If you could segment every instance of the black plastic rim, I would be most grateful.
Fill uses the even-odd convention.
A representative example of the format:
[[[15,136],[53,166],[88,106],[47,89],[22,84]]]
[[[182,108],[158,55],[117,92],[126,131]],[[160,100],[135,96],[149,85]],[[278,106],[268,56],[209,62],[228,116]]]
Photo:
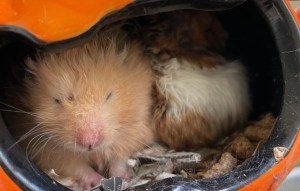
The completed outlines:
[[[137,0],[133,3],[128,5],[124,8],[118,11],[111,13],[97,23],[87,31],[81,35],[76,37],[60,41],[54,42],[49,43],[39,39],[29,32],[19,27],[13,26],[0,26],[0,32],[5,33],[11,33],[16,34],[16,37],[26,41],[34,46],[36,46],[41,49],[50,51],[53,50],[57,51],[61,49],[64,49],[69,47],[76,46],[87,40],[94,33],[101,29],[105,25],[125,19],[145,15],[155,14],[156,13],[170,11],[180,9],[199,9],[211,11],[218,11],[227,10],[235,7],[245,2],[247,0],[204,0],[206,1],[192,0],[187,1],[185,0]]]
[[[274,166],[276,162],[273,156],[272,147],[281,146],[291,148],[299,130],[300,118],[300,107],[299,102],[300,98],[299,81],[299,70],[300,54],[298,50],[300,49],[300,37],[299,30],[290,12],[283,0],[253,0],[248,2],[252,7],[261,17],[267,23],[276,46],[271,48],[276,49],[278,54],[274,59],[280,62],[282,79],[278,78],[282,82],[278,82],[282,91],[282,98],[281,103],[276,103],[280,108],[278,111],[279,117],[270,137],[262,146],[253,157],[244,164],[230,173],[214,179],[206,180],[190,180],[182,178],[174,178],[166,179],[149,185],[139,186],[133,190],[225,190],[236,190],[246,185],[256,179]],[[36,191],[57,190],[69,190],[57,184],[27,160],[25,154],[18,146],[7,149],[15,142],[6,128],[2,120],[0,118],[0,164],[12,179],[24,190]],[[215,10],[223,10],[230,9],[244,2],[245,1],[226,1],[216,0],[206,4],[201,1],[174,1],[171,6],[169,1],[139,1],[116,14],[123,15],[120,19],[129,18],[132,10],[140,10],[149,3],[149,9],[148,14],[152,14],[158,12],[186,8],[191,8]],[[97,31],[95,27],[79,38],[87,38],[92,32]],[[80,42],[75,39],[71,39],[62,43],[64,44],[73,43],[73,41]],[[60,43],[46,45],[50,48],[61,45]],[[33,41],[39,45],[44,47],[44,44]],[[113,19],[111,21],[103,22],[105,24],[110,23]],[[112,19],[116,15],[111,15]]]

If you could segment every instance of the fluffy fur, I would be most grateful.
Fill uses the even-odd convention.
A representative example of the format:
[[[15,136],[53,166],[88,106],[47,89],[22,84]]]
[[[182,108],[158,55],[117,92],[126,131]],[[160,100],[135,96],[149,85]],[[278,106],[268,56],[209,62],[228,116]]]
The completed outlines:
[[[207,53],[207,50],[222,51],[225,46],[225,43],[228,37],[227,32],[223,29],[221,24],[213,12],[194,10],[180,10],[176,11],[168,12],[149,16],[145,16],[137,19],[133,19],[134,26],[135,31],[131,31],[133,38],[139,38],[143,43],[146,49],[146,51],[156,55],[162,61],[168,61],[169,59],[174,57],[179,58],[185,57],[185,59],[192,60],[196,64],[198,56],[204,53],[203,52]],[[201,64],[205,64],[203,61]]]
[[[38,55],[35,61],[29,58],[26,62],[28,73],[24,81],[23,91],[17,94],[22,100],[15,106],[31,114],[23,114],[20,118],[11,120],[9,124],[16,137],[24,135],[29,132],[22,144],[28,155],[34,162],[46,172],[53,168],[60,178],[72,177],[74,182],[87,190],[98,183],[108,168],[109,176],[120,176],[127,179],[130,175],[126,165],[127,159],[132,153],[141,149],[151,143],[153,136],[150,116],[151,98],[151,89],[153,82],[153,77],[149,62],[142,54],[141,49],[138,44],[126,41],[125,35],[117,30],[107,29],[89,43],[61,53],[46,53]]]
[[[193,148],[214,143],[220,136],[225,134],[231,129],[244,123],[247,118],[250,107],[250,102],[248,88],[247,76],[243,67],[238,61],[228,62],[211,68],[205,67],[201,67],[184,59],[180,60],[175,57],[168,62],[164,63],[156,63],[154,67],[159,73],[156,80],[158,100],[155,111],[156,133],[161,141],[165,143],[172,148],[176,149]]]
[[[139,38],[145,46],[146,52],[150,55],[153,60],[153,68],[156,74],[156,83],[154,101],[154,118],[156,126],[156,134],[161,142],[165,143],[170,147],[178,150],[185,149],[196,149],[202,146],[212,144],[218,140],[221,135],[226,135],[229,131],[245,122],[249,111],[250,106],[247,77],[245,70],[241,64],[237,62],[228,62],[219,54],[224,48],[228,35],[213,12],[209,12],[194,10],[181,10],[133,19],[139,28],[132,38]]]

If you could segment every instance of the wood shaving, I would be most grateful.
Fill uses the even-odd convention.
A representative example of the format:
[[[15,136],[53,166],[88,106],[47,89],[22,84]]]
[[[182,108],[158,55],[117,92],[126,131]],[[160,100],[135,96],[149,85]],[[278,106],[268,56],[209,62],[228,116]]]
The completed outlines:
[[[257,141],[257,142],[268,138],[270,134],[272,128],[275,122],[275,119],[271,113],[269,113],[264,116],[258,121],[253,122],[245,129],[244,134],[246,137],[252,141]]]
[[[219,161],[219,162],[212,166],[212,168],[206,172],[203,176],[203,178],[207,179],[208,178],[212,178],[225,174],[229,172],[235,167],[237,163],[237,159],[233,157],[230,153],[226,152],[224,153],[223,153]]]
[[[276,161],[278,162],[282,160],[285,156],[288,150],[286,147],[276,147],[274,148],[273,149],[273,153]]]
[[[201,155],[197,153],[191,152],[176,152],[173,150],[163,152],[162,153],[163,149],[158,149],[158,153],[155,152],[156,149],[157,151],[157,147],[155,147],[153,152],[149,147],[146,152],[144,151],[136,153],[133,157],[136,158],[140,158],[147,159],[155,161],[160,161],[166,159],[170,159],[177,162],[177,163],[192,162],[197,162],[201,161]]]
[[[255,148],[248,138],[241,134],[242,135],[237,136],[232,142],[230,142],[226,150],[227,151],[231,153],[232,155],[241,160],[244,160],[250,157],[253,153],[255,149]]]
[[[157,144],[133,155],[129,162],[137,175],[130,182],[126,183],[126,188],[130,188],[155,181],[178,176],[193,179],[205,179],[214,178],[228,173],[252,156],[259,145],[265,141],[269,136],[275,122],[275,119],[272,114],[267,114],[257,121],[249,122],[249,125],[243,130],[233,132],[231,136],[226,137],[212,148],[199,148],[199,150],[192,152],[176,152],[173,150],[168,150],[167,148]],[[288,148],[280,147],[275,147],[273,151],[276,161],[280,161],[286,154]]]

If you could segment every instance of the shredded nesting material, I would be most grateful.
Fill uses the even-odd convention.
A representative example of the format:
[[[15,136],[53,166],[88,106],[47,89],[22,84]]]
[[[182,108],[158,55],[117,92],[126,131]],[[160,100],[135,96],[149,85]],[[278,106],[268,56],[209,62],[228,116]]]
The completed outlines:
[[[253,155],[258,147],[268,138],[274,124],[275,120],[272,114],[268,113],[261,118],[260,120],[251,122],[249,124],[243,131],[235,132],[231,135],[223,140],[216,146],[213,148],[202,148],[193,152],[176,152],[159,145],[155,145],[141,152],[135,154],[127,163],[134,169],[136,176],[129,182],[123,183],[123,190],[130,187],[133,187],[159,180],[172,177],[179,176],[187,178],[198,179],[204,178],[205,179],[214,178],[228,173],[241,164]]]
[[[226,152],[224,153],[223,153],[218,163],[214,164],[210,169],[203,174],[203,178],[213,178],[224,174],[229,172],[235,167],[237,163],[237,159],[233,157],[230,153]]]
[[[193,152],[175,152],[174,150],[170,150],[160,145],[156,144],[149,148],[134,154],[131,159],[128,160],[128,165],[131,166],[135,173],[135,177],[128,182],[124,182],[121,178],[115,177],[103,180],[100,184],[92,189],[92,191],[111,191],[109,190],[119,191],[124,190],[163,179],[180,176],[181,177],[195,179],[208,179],[217,177],[228,173],[251,157],[262,143],[268,138],[275,122],[275,119],[272,114],[268,113],[259,120],[250,122],[248,126],[244,130],[235,132],[222,140],[213,148],[202,148]],[[287,149],[283,147],[276,147],[274,150],[274,156],[278,162],[283,158],[287,151]],[[61,181],[61,184],[68,185],[70,180],[66,178],[66,180]],[[49,174],[53,176],[58,176],[53,170]]]

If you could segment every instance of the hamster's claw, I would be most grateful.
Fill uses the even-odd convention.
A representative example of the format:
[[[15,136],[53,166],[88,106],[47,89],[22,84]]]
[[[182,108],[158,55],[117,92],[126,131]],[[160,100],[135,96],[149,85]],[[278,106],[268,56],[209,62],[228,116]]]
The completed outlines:
[[[98,185],[103,178],[104,177],[99,174],[95,172],[93,173],[91,173],[84,177],[80,179],[80,184],[79,182],[80,187],[82,187],[84,191],[90,191],[94,186]]]
[[[124,168],[115,168],[111,169],[110,176],[111,177],[119,177],[123,179],[121,180],[127,181],[131,180],[134,176],[134,172],[133,169],[127,166]]]
[[[63,184],[65,186],[74,191],[89,191],[94,187],[99,184],[100,184],[101,180],[104,179],[103,176],[102,176],[96,172],[93,172],[83,177],[73,176],[75,177],[70,177],[68,181],[63,181],[65,182],[59,181],[59,182]]]

